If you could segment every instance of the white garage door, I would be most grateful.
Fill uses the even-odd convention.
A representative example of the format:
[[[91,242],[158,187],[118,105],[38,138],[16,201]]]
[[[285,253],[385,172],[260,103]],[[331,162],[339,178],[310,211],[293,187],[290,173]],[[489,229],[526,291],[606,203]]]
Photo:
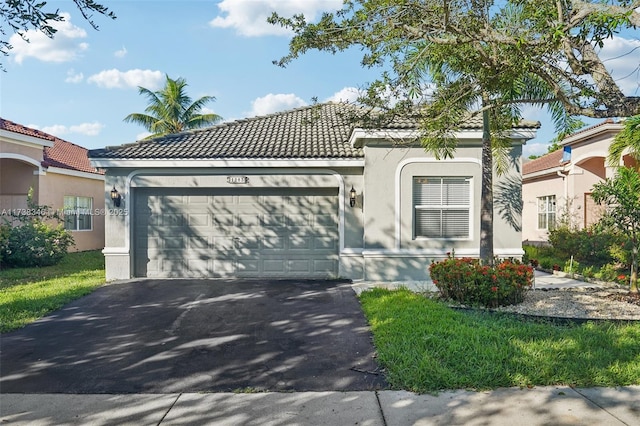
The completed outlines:
[[[134,253],[135,275],[139,277],[299,277],[320,278],[337,276],[339,247],[337,189],[188,189],[180,188],[154,189],[136,189],[136,203],[134,215]]]

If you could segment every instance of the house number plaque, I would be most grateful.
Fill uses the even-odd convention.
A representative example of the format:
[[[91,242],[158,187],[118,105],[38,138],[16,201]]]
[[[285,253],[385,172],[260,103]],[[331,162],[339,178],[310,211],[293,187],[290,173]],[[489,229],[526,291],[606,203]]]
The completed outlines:
[[[227,183],[232,184],[248,184],[249,180],[248,176],[227,176]]]

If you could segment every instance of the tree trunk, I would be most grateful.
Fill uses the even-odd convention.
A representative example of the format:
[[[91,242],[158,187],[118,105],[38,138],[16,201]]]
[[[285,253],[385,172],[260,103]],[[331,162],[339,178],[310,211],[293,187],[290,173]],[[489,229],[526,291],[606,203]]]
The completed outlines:
[[[632,249],[632,258],[630,276],[630,292],[634,293],[638,293],[637,273],[638,271],[638,241],[634,238],[632,241],[633,246]]]
[[[483,113],[482,159],[481,205],[480,230],[480,260],[486,264],[493,264],[494,260],[493,231],[493,176],[492,153],[492,146],[490,130],[489,112],[485,109]],[[488,103],[485,94],[483,101],[483,106],[487,106]]]

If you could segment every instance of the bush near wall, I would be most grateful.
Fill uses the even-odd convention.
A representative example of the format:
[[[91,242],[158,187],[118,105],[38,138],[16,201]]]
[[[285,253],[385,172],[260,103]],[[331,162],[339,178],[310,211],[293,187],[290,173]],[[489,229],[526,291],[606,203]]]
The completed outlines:
[[[516,304],[522,302],[527,291],[531,289],[533,277],[533,269],[516,260],[503,260],[494,266],[482,265],[478,259],[466,258],[456,258],[452,255],[448,255],[448,258],[440,262],[433,262],[430,266],[430,274],[433,282],[437,287],[442,297],[461,303],[469,305],[479,305],[491,308],[501,306]]]
[[[39,206],[33,200],[33,190],[30,189],[27,199],[28,208],[24,210],[25,214],[16,215],[12,218],[19,224],[11,226],[7,221],[0,225],[0,267],[32,267],[49,266],[60,262],[67,252],[68,248],[74,243],[73,237],[69,231],[65,230],[57,213],[49,214],[52,210],[47,206]]]

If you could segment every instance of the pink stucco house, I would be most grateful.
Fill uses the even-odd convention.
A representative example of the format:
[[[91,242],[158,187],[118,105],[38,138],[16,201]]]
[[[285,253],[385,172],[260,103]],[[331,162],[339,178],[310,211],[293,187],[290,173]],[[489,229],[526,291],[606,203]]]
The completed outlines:
[[[615,168],[607,166],[606,160],[610,145],[614,138],[624,127],[622,123],[610,119],[577,132],[567,137],[561,142],[562,148],[536,159],[523,164],[523,194],[522,237],[525,242],[548,241],[548,232],[561,221],[578,230],[597,222],[601,215],[602,207],[593,202],[591,195],[593,185],[615,175]],[[624,156],[620,164],[625,165],[633,164],[633,160],[628,156]]]
[[[104,173],[90,165],[87,155],[87,149],[38,130],[27,127],[11,121],[0,118],[0,215],[0,219],[11,219],[10,212],[27,208],[27,196],[29,189],[33,187],[34,199],[38,205],[45,205],[63,214],[65,228],[71,231],[75,241],[71,250],[82,251],[104,248],[104,218],[105,198]]]

